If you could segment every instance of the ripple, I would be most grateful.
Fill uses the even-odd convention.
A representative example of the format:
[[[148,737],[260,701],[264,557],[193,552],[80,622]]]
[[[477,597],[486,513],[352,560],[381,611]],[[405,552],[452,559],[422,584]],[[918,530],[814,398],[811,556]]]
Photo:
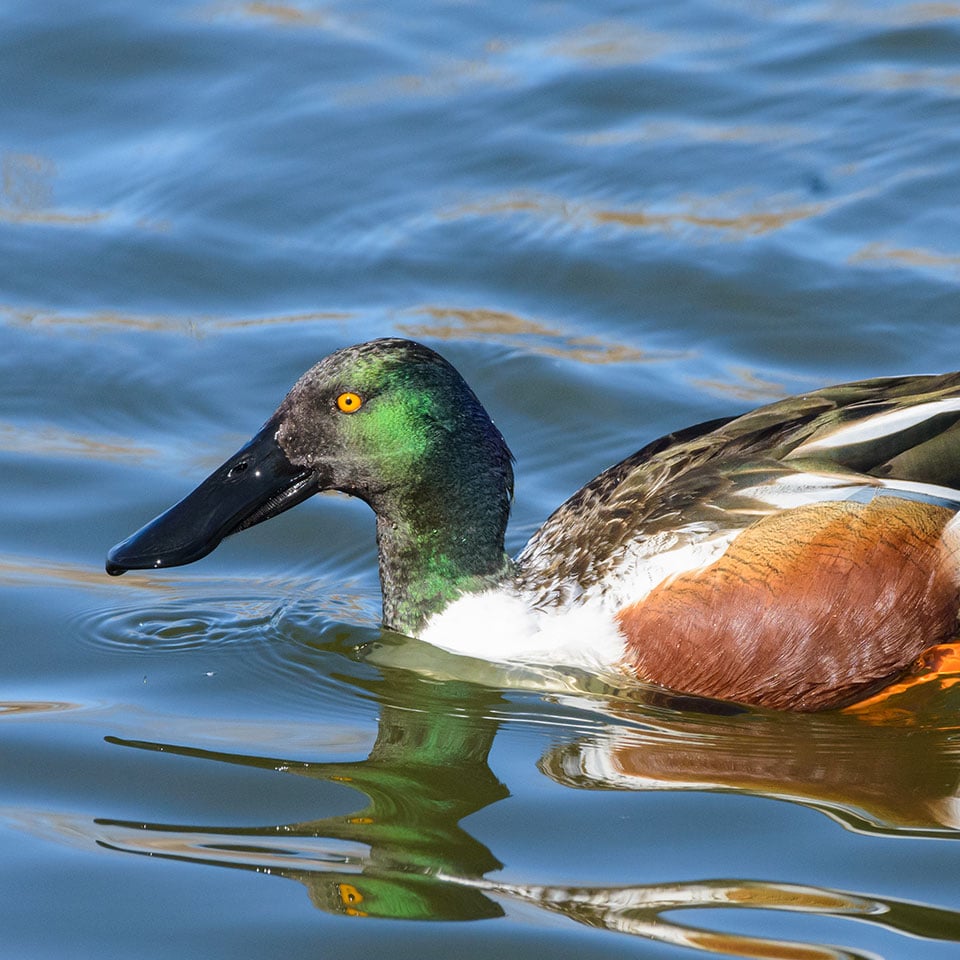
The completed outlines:
[[[203,602],[191,597],[181,597],[150,605],[142,603],[121,608],[112,607],[87,613],[80,617],[77,624],[79,637],[95,646],[122,652],[205,649],[225,644],[241,644],[261,639],[265,630],[282,614],[283,606],[274,596],[257,599],[211,598]]]
[[[363,662],[359,651],[380,635],[371,603],[350,595],[288,598],[279,593],[224,595],[149,597],[143,603],[90,609],[73,618],[72,628],[79,641],[115,657],[154,658],[154,670],[174,669],[175,658],[201,659],[204,681],[229,671],[229,688],[233,697],[241,696],[247,715],[296,715],[303,718],[335,707],[338,715],[368,714],[371,696],[356,684],[377,671]]]
[[[344,581],[342,567],[329,576],[312,566],[306,573],[281,572],[273,576],[235,574],[226,576],[153,577],[134,574],[123,577],[122,585],[132,588],[133,599],[118,604],[116,590],[111,590],[111,604],[87,607],[72,617],[72,627],[82,641],[99,648],[127,653],[144,651],[185,650],[268,641],[283,641],[295,635],[298,642],[317,637],[331,624],[368,626],[379,621],[378,594],[366,591],[353,577]]]

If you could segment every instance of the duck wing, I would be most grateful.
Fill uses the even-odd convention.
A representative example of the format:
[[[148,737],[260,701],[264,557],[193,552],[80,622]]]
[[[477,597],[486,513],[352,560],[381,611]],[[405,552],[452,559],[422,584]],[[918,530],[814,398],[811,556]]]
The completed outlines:
[[[723,551],[740,531],[768,515],[819,501],[852,499],[880,492],[960,505],[960,378],[960,372],[945,375],[875,379],[826,388],[772,403],[739,417],[711,421],[661,437],[598,476],[558,507],[517,556],[519,586],[541,607],[566,603],[578,596],[613,593],[624,571],[648,567],[649,587],[691,562],[698,563]],[[671,557],[666,562],[650,563],[653,557]]]

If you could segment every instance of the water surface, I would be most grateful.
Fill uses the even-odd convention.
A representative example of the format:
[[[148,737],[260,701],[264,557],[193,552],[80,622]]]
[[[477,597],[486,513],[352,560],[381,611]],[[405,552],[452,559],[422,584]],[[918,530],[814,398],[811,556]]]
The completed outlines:
[[[517,496],[508,541],[514,551],[560,501],[599,471],[664,432],[832,382],[957,367],[960,24],[952,3],[417,3],[45,2],[6,6],[0,44],[0,851],[0,924],[10,956],[185,957],[631,957],[954,958],[960,941],[958,696],[947,684],[930,684],[877,713],[797,717],[711,709],[697,701],[610,689],[582,676],[493,669],[381,634],[372,520],[364,505],[330,494],[229,541],[195,567],[112,580],[101,571],[105,549],[178,498],[257,429],[300,373],[333,348],[379,335],[416,336],[461,368],[517,454]]]

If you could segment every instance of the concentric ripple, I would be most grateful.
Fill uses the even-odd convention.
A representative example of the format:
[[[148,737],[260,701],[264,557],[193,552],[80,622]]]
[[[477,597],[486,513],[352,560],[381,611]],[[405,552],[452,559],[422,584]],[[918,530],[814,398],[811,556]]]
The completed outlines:
[[[301,591],[264,591],[255,594],[229,584],[219,593],[179,592],[175,595],[138,594],[138,602],[89,608],[74,617],[70,625],[75,638],[102,654],[121,659],[142,661],[145,676],[177,678],[178,689],[183,689],[183,676],[213,679],[228,674],[244,691],[245,709],[253,709],[255,701],[272,713],[278,710],[314,711],[319,703],[329,704],[331,697],[349,713],[348,703],[361,709],[353,678],[366,675],[370,669],[358,661],[357,651],[380,635],[372,602],[366,605],[357,597],[314,597]],[[129,672],[121,663],[120,673]]]

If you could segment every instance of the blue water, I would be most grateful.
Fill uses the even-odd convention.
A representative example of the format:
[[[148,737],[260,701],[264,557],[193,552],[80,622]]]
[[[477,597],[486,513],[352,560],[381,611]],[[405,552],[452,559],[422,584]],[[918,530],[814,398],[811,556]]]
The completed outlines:
[[[391,333],[422,339],[457,364],[491,412],[517,457],[517,496],[508,544],[517,550],[553,507],[599,471],[664,432],[830,382],[959,367],[960,10],[938,3],[482,3],[41,2],[0,7],[0,931],[9,957],[439,958],[786,957],[801,960],[956,957],[960,935],[958,694],[940,688],[881,724],[847,716],[712,715],[695,702],[622,696],[579,678],[506,673],[381,635],[372,519],[363,504],[327,495],[229,541],[199,564],[157,575],[104,576],[104,550],[176,500],[255,432],[303,370],[337,346]]]

